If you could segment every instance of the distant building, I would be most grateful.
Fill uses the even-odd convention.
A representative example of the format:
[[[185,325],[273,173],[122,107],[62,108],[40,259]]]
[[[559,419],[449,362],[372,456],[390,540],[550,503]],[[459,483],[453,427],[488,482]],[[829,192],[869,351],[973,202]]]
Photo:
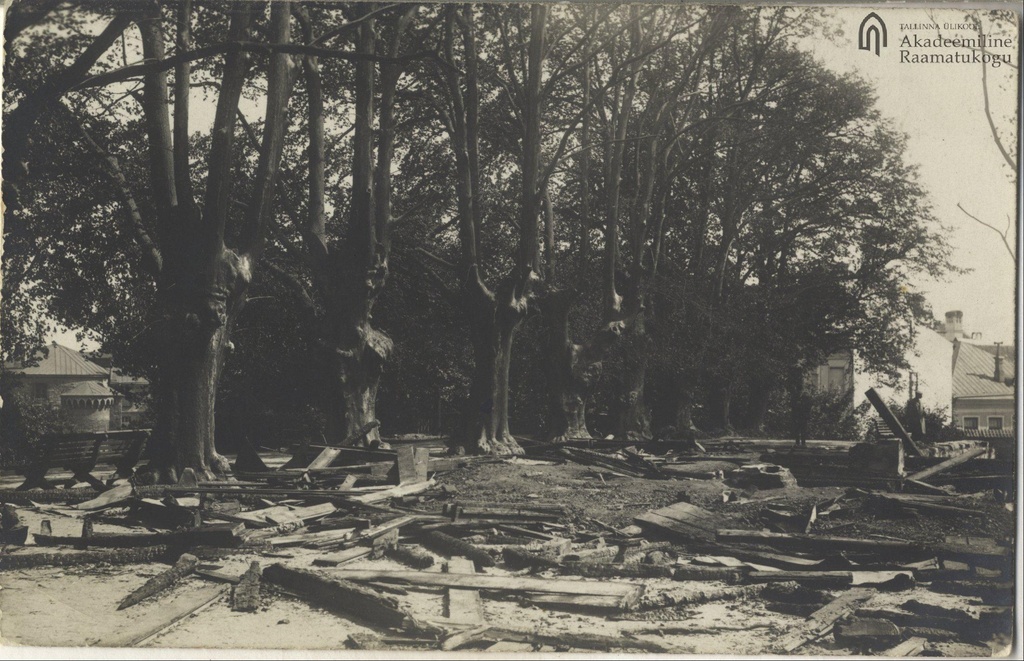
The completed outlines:
[[[854,389],[854,359],[853,352],[848,350],[831,354],[825,363],[813,369],[808,373],[805,383],[812,389],[818,391],[830,391],[849,395],[851,406]]]
[[[1009,350],[999,347],[991,352],[985,347],[953,339],[953,379],[952,408],[953,424],[967,431],[983,430],[1002,431],[1012,434],[1015,429],[1015,367],[1013,355]]]
[[[145,394],[146,380],[124,376],[109,364],[109,359],[92,360],[79,352],[54,342],[29,360],[4,364],[4,370],[16,376],[16,388],[26,396],[39,400],[44,400],[65,411],[78,431],[103,431],[136,428],[145,421],[148,413]]]

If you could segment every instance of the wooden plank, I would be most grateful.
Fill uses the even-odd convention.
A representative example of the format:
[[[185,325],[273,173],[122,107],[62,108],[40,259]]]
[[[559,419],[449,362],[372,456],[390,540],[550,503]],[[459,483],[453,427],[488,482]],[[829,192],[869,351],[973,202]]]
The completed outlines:
[[[452,587],[483,590],[612,596],[617,597],[621,608],[630,609],[643,591],[643,586],[609,581],[582,581],[479,574],[467,574],[372,570],[334,570],[331,574],[344,580],[361,581],[385,581],[406,583],[413,585]]]
[[[391,498],[420,493],[429,489],[435,485],[434,479],[428,481],[406,485],[401,485],[388,489],[361,495],[351,495],[347,498],[350,501],[365,504],[370,504],[386,500]]]
[[[130,607],[169,588],[185,577],[194,572],[199,560],[193,555],[185,553],[181,555],[173,567],[150,579],[140,587],[125,597],[119,604],[117,609],[122,610]]]
[[[429,457],[429,450],[425,448],[417,448],[411,445],[397,447],[396,465],[397,469],[397,476],[399,484],[414,484],[426,481],[427,477]]]
[[[879,415],[889,428],[901,441],[907,454],[919,456],[923,455],[923,453],[896,417],[874,389],[870,388],[864,393]]]
[[[353,548],[347,549],[335,554],[327,555],[313,560],[313,566],[330,567],[335,567],[368,556],[373,550],[371,546],[359,546]]]
[[[126,502],[131,498],[133,491],[133,487],[129,484],[125,484],[110,489],[102,493],[94,499],[75,505],[75,509],[93,511],[108,508]]]
[[[730,525],[732,521],[726,518],[685,502],[679,502],[672,505],[645,513],[635,517],[634,521],[641,526],[654,527],[658,529],[690,540],[695,539],[703,541],[710,541],[714,539],[716,530]]]
[[[872,590],[861,588],[855,588],[844,593],[825,606],[811,614],[796,630],[787,634],[776,643],[776,648],[781,652],[790,653],[806,643],[830,631],[835,622],[856,610],[857,606],[869,600],[875,594]]]
[[[253,561],[248,570],[241,576],[237,585],[233,585],[231,589],[231,607],[233,611],[242,612],[254,612],[260,607],[260,586],[262,574],[261,568],[258,562]]]
[[[913,474],[907,477],[907,480],[922,482],[933,476],[943,472],[949,469],[967,462],[988,452],[988,447],[984,446],[970,450],[940,463],[929,468]]]
[[[168,553],[168,547],[162,545],[134,548],[117,548],[87,551],[0,553],[0,571],[48,566],[67,567],[102,563],[112,565],[120,565],[153,562],[163,559]]]
[[[437,531],[430,531],[422,541],[428,546],[447,555],[463,556],[472,560],[483,567],[491,567],[495,565],[494,559],[487,552],[459,539]]]
[[[451,624],[461,625],[478,626],[485,623],[479,590],[450,587],[446,589],[444,606],[445,610],[445,616]],[[446,571],[458,574],[471,574],[475,572],[475,566],[472,560],[457,557],[449,560]]]
[[[316,470],[329,468],[342,452],[342,449],[337,447],[325,447],[320,452],[307,466],[307,470]]]
[[[137,632],[128,632],[101,640],[94,646],[101,647],[134,647],[144,644],[182,620],[213,604],[229,591],[231,585],[211,585],[200,589],[181,606],[176,605],[170,609],[159,609],[164,617],[157,623]]]
[[[334,576],[344,570],[329,576],[306,570],[286,567],[275,563],[264,570],[265,579],[294,593],[304,600],[386,628],[399,628],[407,630],[418,630],[422,627],[408,613],[401,609],[394,598],[381,596],[371,590]]]

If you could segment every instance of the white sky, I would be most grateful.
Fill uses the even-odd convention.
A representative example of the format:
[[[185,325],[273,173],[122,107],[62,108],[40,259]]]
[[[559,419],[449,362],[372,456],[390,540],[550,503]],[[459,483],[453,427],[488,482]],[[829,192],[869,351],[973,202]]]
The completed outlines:
[[[811,50],[831,69],[843,72],[856,72],[876,86],[879,109],[909,136],[908,161],[920,165],[920,180],[931,196],[936,218],[953,230],[948,238],[954,247],[953,264],[973,271],[940,283],[923,279],[916,280],[940,321],[947,310],[963,310],[965,331],[982,332],[984,342],[1013,342],[1015,323],[1015,266],[997,234],[971,220],[957,208],[958,202],[975,216],[1003,229],[1008,217],[1017,220],[1016,181],[993,141],[985,114],[981,64],[900,64],[899,44],[904,36],[935,37],[935,30],[901,31],[900,23],[930,23],[929,13],[939,22],[962,23],[963,10],[886,8],[876,10],[888,28],[888,47],[879,55],[857,49],[857,29],[869,10],[862,7],[835,10],[846,39],[817,42]],[[1019,71],[1006,65],[987,69],[992,108],[1008,147],[1016,146],[1018,81]],[[1012,51],[1001,49],[992,52],[1012,53],[1012,61],[1017,64],[1019,40]],[[1016,245],[1015,221],[1011,230],[1011,245]],[[950,50],[910,50],[916,52],[954,52]],[[943,31],[943,37],[953,37],[957,30]],[[961,36],[974,36],[961,29]]]

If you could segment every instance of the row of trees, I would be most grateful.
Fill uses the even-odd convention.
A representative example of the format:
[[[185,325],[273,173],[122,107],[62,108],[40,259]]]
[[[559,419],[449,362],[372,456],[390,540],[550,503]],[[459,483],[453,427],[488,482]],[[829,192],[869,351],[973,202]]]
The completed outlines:
[[[445,427],[445,406],[459,402],[451,442],[474,452],[518,453],[509,412],[552,439],[590,436],[587,412],[601,411],[600,431],[623,437],[650,436],[652,406],[658,427],[762,428],[772,400],[802,388],[804,372],[834,351],[856,349],[873,371],[891,375],[901,366],[913,319],[929,313],[907,283],[915,272],[946,272],[949,249],[904,156],[904,139],[879,116],[867,83],[830,72],[799,47],[809,37],[829,36],[820,10],[636,5],[347,4],[300,2],[53,3],[41,0],[16,4],[9,22],[5,96],[3,350],[9,358],[40,341],[48,319],[87,330],[122,364],[152,381],[160,466],[168,479],[184,467],[217,474],[227,466],[214,447],[215,404],[221,396],[241,418],[258,419],[251,409],[283,411],[332,442],[344,442],[375,418],[407,431],[416,414]]]

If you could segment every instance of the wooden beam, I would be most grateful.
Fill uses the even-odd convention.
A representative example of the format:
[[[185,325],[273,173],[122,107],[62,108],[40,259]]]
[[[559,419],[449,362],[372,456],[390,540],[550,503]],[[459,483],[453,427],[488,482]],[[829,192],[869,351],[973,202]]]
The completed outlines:
[[[199,560],[192,554],[183,554],[171,568],[150,579],[140,587],[125,597],[118,606],[118,611],[135,605],[146,599],[155,595],[172,586],[185,577],[194,572]]]
[[[335,570],[331,574],[345,580],[358,581],[387,581],[419,586],[446,587],[545,594],[600,596],[607,597],[622,610],[631,610],[645,589],[642,585],[607,581],[585,581],[476,574],[449,574],[426,572],[371,570]]]
[[[917,472],[905,478],[909,481],[923,482],[933,476],[985,454],[988,452],[988,446],[975,448],[951,458],[927,469]]]
[[[479,591],[474,589],[466,589],[455,587],[448,587],[445,592],[444,609],[447,620],[453,624],[460,625],[478,626],[485,623],[482,604]],[[447,571],[457,574],[471,574],[476,572],[473,561],[465,558],[453,558],[448,562]]]
[[[264,570],[265,579],[297,595],[302,599],[321,606],[385,628],[400,628],[406,630],[419,630],[424,629],[413,617],[400,608],[396,599],[380,596],[375,592],[345,580],[302,569],[290,568],[275,563]]]

